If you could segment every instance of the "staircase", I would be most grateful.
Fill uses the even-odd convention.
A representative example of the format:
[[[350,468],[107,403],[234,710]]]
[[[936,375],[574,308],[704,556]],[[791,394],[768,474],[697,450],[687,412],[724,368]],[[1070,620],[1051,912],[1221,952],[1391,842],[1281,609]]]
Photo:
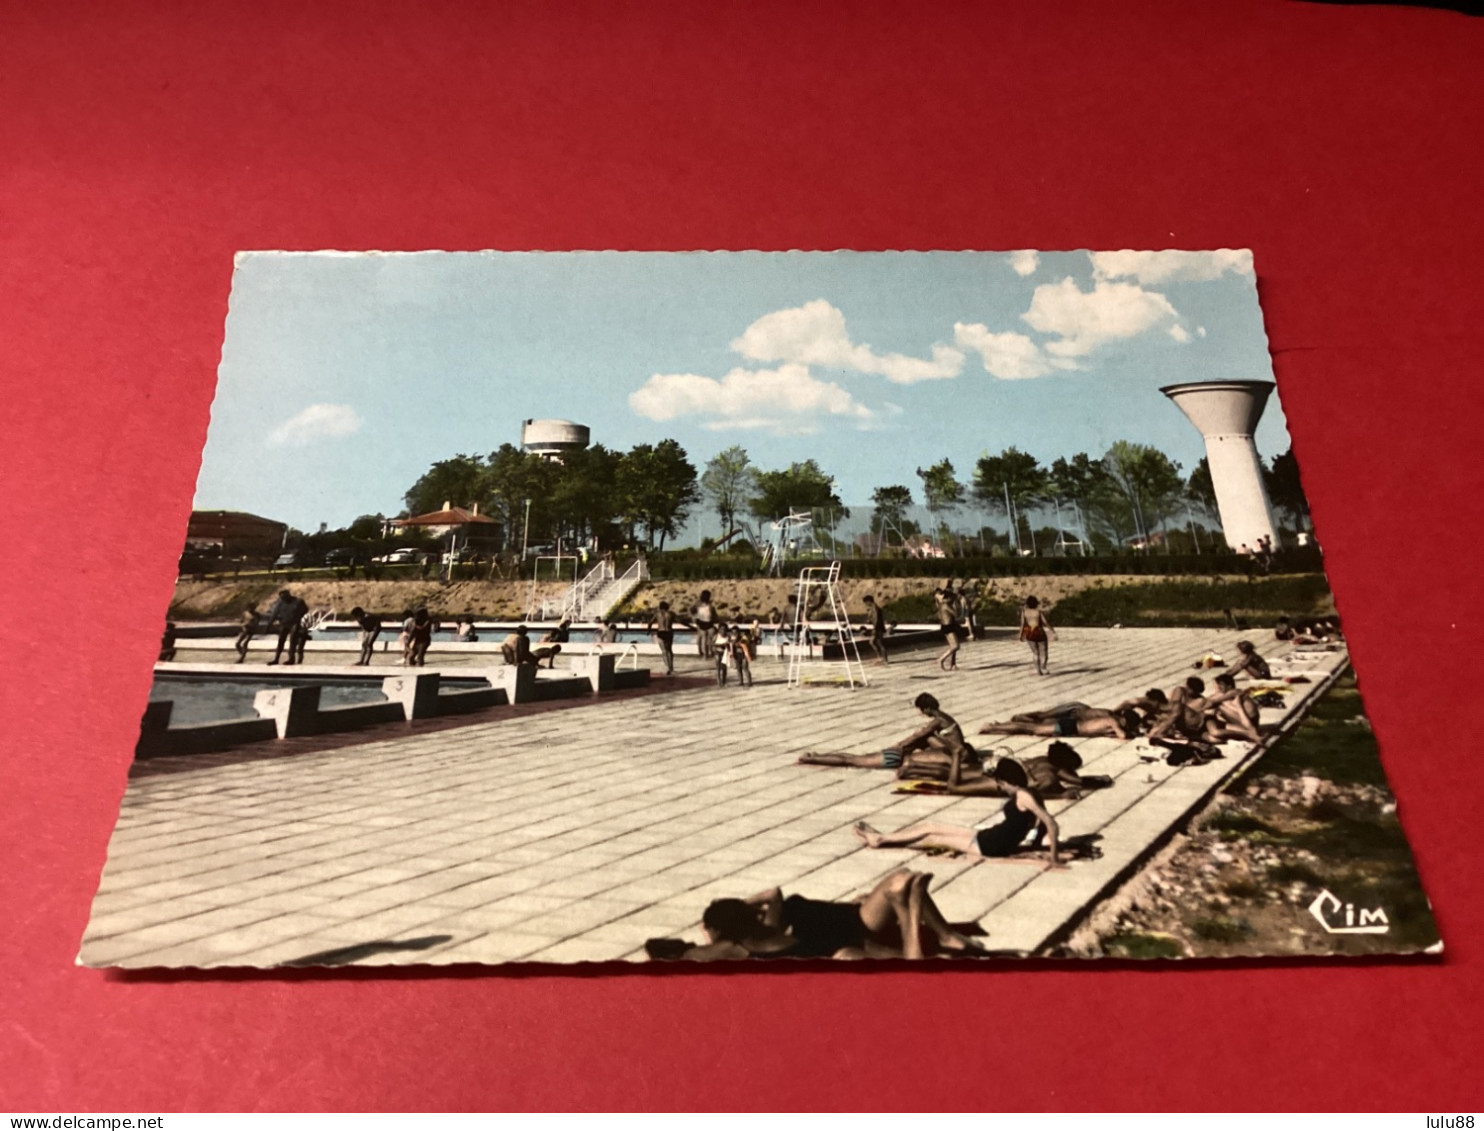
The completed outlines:
[[[539,608],[528,609],[528,619],[567,619],[584,622],[605,617],[650,577],[646,561],[641,556],[621,574],[617,574],[611,561],[601,561],[558,598],[542,601]]]

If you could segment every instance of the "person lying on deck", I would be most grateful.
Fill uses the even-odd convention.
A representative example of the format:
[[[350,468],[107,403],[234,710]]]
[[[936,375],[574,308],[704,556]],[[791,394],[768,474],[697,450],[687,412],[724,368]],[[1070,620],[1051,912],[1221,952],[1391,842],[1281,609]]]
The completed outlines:
[[[1081,703],[1061,704],[1049,711],[1013,716],[1009,721],[985,723],[979,730],[979,734],[1024,735],[1044,737],[1114,737],[1124,741],[1139,730],[1141,718],[1131,709],[1113,709],[1093,708]]]
[[[1054,867],[1059,865],[1059,830],[1056,822],[1046,810],[1040,796],[1030,788],[1026,770],[1013,759],[1003,758],[993,767],[993,776],[1010,789],[1000,823],[985,829],[976,829],[938,822],[921,822],[893,833],[882,833],[863,821],[854,826],[855,835],[869,848],[909,847],[920,850],[945,849],[971,856],[1004,857],[1018,854],[1027,835],[1035,828],[1036,834],[1029,848],[1038,849],[1044,837],[1049,843],[1049,863]]]
[[[1079,753],[1065,742],[1053,741],[1048,747],[1046,755],[1017,759],[1025,770],[1031,790],[1042,799],[1050,797],[1077,799],[1086,791],[1111,787],[1114,779],[1104,775],[1083,775],[1079,772],[1084,762]],[[995,777],[992,770],[987,773],[978,767],[969,769],[955,777],[950,776],[940,784],[928,787],[924,792],[943,793],[965,796],[1009,796],[1015,788]]]
[[[926,691],[915,698],[913,705],[927,719],[926,723],[901,741],[877,753],[861,754],[807,752],[797,759],[798,764],[877,769],[901,770],[909,759],[918,765],[925,761],[947,766],[956,758],[961,762],[977,757],[965,739],[959,724],[941,708],[938,700]]]
[[[707,941],[696,945],[680,939],[650,939],[644,947],[651,958],[696,961],[756,958],[804,958],[923,957],[921,936],[924,926],[934,937],[938,953],[966,955],[984,953],[976,943],[953,929],[927,892],[932,876],[900,868],[883,879],[862,899],[850,902],[817,901],[795,894],[785,897],[777,887],[745,899],[716,899],[705,910],[702,921]]]
[[[1111,708],[1098,708],[1079,702],[1067,702],[1044,710],[1019,713],[1011,716],[1010,723],[1029,724],[1061,723],[1063,729],[1070,729],[1072,722],[1115,719],[1129,735],[1140,733],[1147,729],[1153,719],[1164,713],[1168,705],[1166,694],[1158,689],[1151,689],[1143,695],[1128,699]]]

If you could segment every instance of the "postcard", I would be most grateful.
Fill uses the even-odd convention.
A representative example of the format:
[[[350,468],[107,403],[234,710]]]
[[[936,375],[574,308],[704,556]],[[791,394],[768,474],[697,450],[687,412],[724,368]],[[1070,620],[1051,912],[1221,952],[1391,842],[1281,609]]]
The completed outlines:
[[[1275,384],[1248,250],[1020,252],[370,253],[243,252],[237,256],[208,440],[127,789],[78,961],[90,967],[187,967],[714,962],[730,972],[784,959],[991,962],[1023,957],[1153,959],[1437,953],[1441,943],[1360,698]]]

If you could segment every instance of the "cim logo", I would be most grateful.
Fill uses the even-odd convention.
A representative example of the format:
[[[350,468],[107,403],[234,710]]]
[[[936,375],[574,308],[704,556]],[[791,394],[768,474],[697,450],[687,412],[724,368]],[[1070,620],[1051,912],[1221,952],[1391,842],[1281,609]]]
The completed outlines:
[[[1329,934],[1386,934],[1389,930],[1389,922],[1384,909],[1357,909],[1353,903],[1343,902],[1325,888],[1308,907],[1308,911]]]

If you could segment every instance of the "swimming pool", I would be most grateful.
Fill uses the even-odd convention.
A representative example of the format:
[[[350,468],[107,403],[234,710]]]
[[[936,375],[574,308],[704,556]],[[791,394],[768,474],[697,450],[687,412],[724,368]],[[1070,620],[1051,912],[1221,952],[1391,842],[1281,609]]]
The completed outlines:
[[[157,672],[150,690],[149,702],[172,701],[171,726],[177,726],[258,718],[253,704],[257,691],[313,685],[321,686],[321,706],[332,707],[386,701],[381,687],[383,676],[347,679],[283,677],[244,672],[241,676],[201,676],[192,674]],[[442,685],[452,690],[488,686],[488,681],[476,678],[465,680],[444,678]]]

